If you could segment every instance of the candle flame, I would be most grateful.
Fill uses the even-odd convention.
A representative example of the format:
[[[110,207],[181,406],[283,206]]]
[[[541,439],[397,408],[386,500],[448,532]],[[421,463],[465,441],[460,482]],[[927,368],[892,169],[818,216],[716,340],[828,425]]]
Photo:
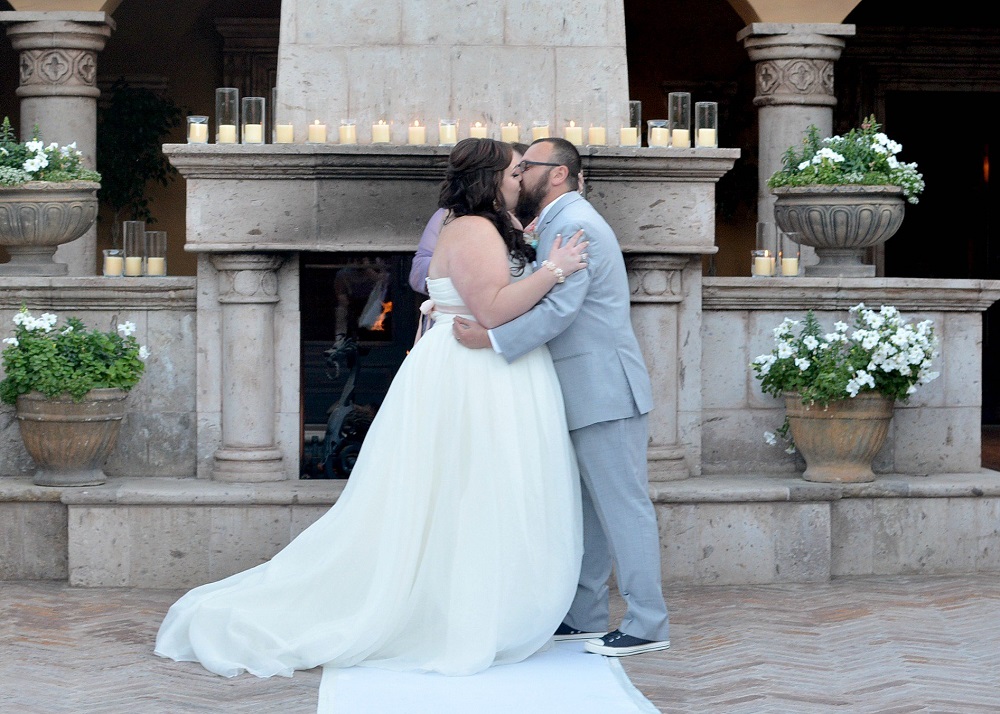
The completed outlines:
[[[413,125],[414,127],[418,127],[419,126],[419,122],[415,120]]]
[[[315,119],[317,120],[314,120],[314,125],[318,125],[317,126],[320,124],[320,120],[319,119]]]
[[[571,120],[569,124],[570,127],[575,127],[575,121]]]
[[[392,311],[393,304],[391,301],[382,303],[382,311],[380,315],[376,320],[371,329],[373,331],[384,331],[384,322],[386,315]]]
[[[379,125],[385,125],[386,122],[384,120],[380,119],[378,122]]]
[[[475,127],[478,128],[482,127],[482,123],[478,121],[475,123]]]

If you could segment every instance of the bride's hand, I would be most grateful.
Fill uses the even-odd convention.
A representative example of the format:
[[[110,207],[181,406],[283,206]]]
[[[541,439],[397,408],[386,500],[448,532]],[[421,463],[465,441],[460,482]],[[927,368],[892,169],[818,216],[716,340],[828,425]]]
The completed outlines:
[[[561,268],[565,277],[587,266],[588,256],[585,251],[590,241],[581,241],[585,231],[581,229],[563,243],[561,235],[557,235],[547,259],[556,267]]]

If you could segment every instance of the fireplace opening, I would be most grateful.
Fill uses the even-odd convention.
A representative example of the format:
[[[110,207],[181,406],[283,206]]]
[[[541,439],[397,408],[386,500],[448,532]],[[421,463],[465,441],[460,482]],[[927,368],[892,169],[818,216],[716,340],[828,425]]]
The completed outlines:
[[[367,431],[415,336],[419,297],[407,284],[412,254],[306,253],[300,254],[300,276],[302,435],[301,478],[348,478]]]

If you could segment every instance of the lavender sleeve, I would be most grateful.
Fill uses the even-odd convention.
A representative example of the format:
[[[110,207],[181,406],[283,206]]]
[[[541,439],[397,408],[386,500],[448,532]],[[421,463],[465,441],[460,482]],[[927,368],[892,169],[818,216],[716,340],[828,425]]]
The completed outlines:
[[[431,216],[424,229],[417,250],[413,258],[409,279],[410,286],[416,291],[422,294],[427,294],[426,280],[431,260],[446,213],[445,209],[440,208]]]

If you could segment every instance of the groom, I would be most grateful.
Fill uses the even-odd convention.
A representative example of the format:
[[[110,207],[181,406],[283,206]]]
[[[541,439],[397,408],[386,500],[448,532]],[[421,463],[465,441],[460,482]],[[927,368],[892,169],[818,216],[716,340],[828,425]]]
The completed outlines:
[[[589,245],[588,267],[569,276],[527,314],[488,332],[470,320],[455,318],[453,330],[460,343],[469,347],[494,347],[509,363],[547,342],[562,389],[570,433],[577,456],[582,482],[584,554],[577,594],[555,639],[586,639],[586,651],[611,656],[624,656],[669,648],[668,617],[661,589],[659,538],[655,512],[648,494],[646,451],[648,439],[647,413],[652,409],[651,383],[630,321],[630,293],[623,256],[613,230],[577,191],[582,160],[573,144],[560,138],[546,138],[531,143],[519,165],[522,184],[517,216],[537,217],[539,262],[547,255],[557,235],[570,236],[582,228]],[[619,628],[609,633],[609,580],[613,564],[627,609]]]

